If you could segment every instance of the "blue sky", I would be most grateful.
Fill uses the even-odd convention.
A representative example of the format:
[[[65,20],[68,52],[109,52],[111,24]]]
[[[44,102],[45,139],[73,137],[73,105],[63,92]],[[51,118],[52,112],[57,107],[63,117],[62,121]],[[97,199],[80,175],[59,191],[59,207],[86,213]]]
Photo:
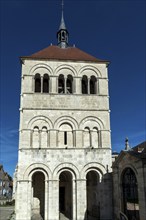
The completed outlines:
[[[146,140],[146,81],[145,77],[146,69],[146,4],[145,0],[115,0],[111,1],[107,0],[65,0],[64,12],[65,22],[70,35],[69,39],[70,45],[74,44],[79,48],[98,58],[111,61],[109,68],[109,80],[110,102],[111,115],[112,145],[113,151],[119,151],[124,148],[125,137],[129,137],[129,142],[132,147]],[[0,43],[0,123],[0,161],[4,166],[5,171],[12,175],[17,164],[18,144],[19,116],[20,94],[21,68],[19,57],[31,54],[57,42],[56,35],[60,24],[61,12],[61,7],[60,0],[0,0],[0,23],[1,34]]]

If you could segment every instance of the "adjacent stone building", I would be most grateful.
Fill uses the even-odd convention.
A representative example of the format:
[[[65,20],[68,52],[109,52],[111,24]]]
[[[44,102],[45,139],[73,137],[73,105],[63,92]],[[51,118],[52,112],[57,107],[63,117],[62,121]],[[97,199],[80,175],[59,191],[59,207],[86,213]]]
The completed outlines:
[[[109,62],[94,57],[75,47],[68,46],[68,31],[66,29],[62,13],[61,25],[57,34],[58,44],[50,46],[30,56],[21,57],[22,68],[21,89],[20,123],[19,146],[19,153],[17,177],[16,209],[16,220],[29,220],[34,219],[55,220],[64,219],[83,220],[112,219],[112,195],[111,168],[112,164],[111,151],[110,112],[109,107],[108,78],[108,66]]]
[[[145,220],[146,216],[146,142],[144,142],[140,144],[133,148],[129,148],[128,140],[126,140],[126,145],[125,150],[120,153],[118,157],[115,161],[113,165],[113,184],[114,200],[113,204],[114,210],[114,218],[115,220],[119,219],[119,215],[121,211],[122,212],[128,217],[128,220]]]
[[[13,182],[12,178],[8,173],[4,171],[3,165],[0,164],[0,199],[9,198],[13,197],[12,196]]]

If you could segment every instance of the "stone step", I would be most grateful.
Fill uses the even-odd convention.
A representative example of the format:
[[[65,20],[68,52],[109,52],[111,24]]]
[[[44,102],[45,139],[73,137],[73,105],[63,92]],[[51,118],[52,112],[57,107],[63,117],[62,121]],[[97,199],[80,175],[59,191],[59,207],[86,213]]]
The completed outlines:
[[[59,220],[70,220],[70,219],[66,217],[63,213],[60,213],[59,216]]]

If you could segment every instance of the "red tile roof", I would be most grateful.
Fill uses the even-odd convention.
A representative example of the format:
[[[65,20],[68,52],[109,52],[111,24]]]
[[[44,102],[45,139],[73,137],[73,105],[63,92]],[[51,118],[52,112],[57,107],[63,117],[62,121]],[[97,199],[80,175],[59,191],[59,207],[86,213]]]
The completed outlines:
[[[98,59],[91,55],[75,47],[73,47],[61,48],[57,46],[52,45],[48,47],[33,54],[29,56],[22,56],[21,59],[47,59],[60,60],[64,60],[81,61],[86,61],[102,63],[109,63],[108,61],[104,60],[102,60]]]

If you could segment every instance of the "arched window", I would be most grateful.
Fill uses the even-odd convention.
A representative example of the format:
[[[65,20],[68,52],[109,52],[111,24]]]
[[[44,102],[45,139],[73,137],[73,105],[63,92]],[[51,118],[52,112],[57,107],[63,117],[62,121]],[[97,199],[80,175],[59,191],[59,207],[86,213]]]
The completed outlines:
[[[91,76],[90,81],[90,94],[96,94],[96,81],[97,81],[95,76]]]
[[[88,94],[88,80],[87,76],[84,75],[82,78],[82,94]]]
[[[61,73],[61,75],[59,75],[58,82],[58,93],[65,93],[64,82],[64,77]]]
[[[90,147],[90,131],[89,127],[85,127],[84,130],[83,137],[84,143],[84,147]]]
[[[42,128],[41,135],[41,148],[47,148],[48,146],[48,136],[47,127],[43,126]]]
[[[72,75],[68,75],[67,78],[67,84],[66,89],[67,87],[67,93],[69,94],[73,93],[73,87],[72,89],[73,85],[73,79]]]
[[[43,93],[49,93],[49,76],[46,74],[44,74],[43,79]]]
[[[127,216],[129,220],[133,220],[134,219],[139,220],[139,209],[138,192],[138,186],[136,177],[134,171],[130,168],[126,168],[126,169],[123,174],[122,179],[122,183],[123,201],[123,210],[126,215]]]
[[[59,137],[58,139],[59,143],[59,147],[65,147],[63,146],[73,147],[73,134],[71,125],[67,123],[63,123],[59,128]]]
[[[62,41],[65,41],[65,33],[66,32],[62,31]]]
[[[39,129],[36,125],[33,130],[33,134],[32,143],[32,147],[35,148],[39,148],[40,146],[39,140],[40,142],[39,133]]]
[[[33,91],[37,92],[41,92],[41,79],[40,74],[36,73],[38,74],[36,74],[34,80],[35,78],[35,90]]]
[[[95,127],[92,129],[92,133],[91,137],[92,141],[92,145],[94,148],[98,148],[99,146],[99,132],[97,128]]]

